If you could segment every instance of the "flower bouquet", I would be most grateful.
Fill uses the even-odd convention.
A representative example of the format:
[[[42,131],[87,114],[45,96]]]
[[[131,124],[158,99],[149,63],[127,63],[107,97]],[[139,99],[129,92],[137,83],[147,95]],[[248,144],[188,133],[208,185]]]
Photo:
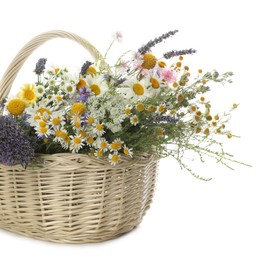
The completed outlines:
[[[213,113],[211,102],[204,96],[210,89],[212,83],[231,83],[232,72],[220,74],[216,71],[204,72],[199,68],[193,77],[188,66],[184,64],[184,56],[196,53],[194,49],[166,51],[160,59],[152,52],[155,45],[176,34],[176,29],[148,42],[136,51],[123,54],[112,67],[106,63],[106,57],[98,53],[93,46],[78,36],[60,31],[43,34],[41,40],[46,42],[47,38],[62,37],[76,40],[91,51],[96,61],[86,61],[82,66],[79,73],[74,74],[65,67],[46,67],[46,59],[41,57],[35,66],[36,82],[24,84],[16,96],[5,98],[12,83],[6,73],[1,85],[1,96],[5,99],[1,100],[0,138],[0,227],[42,239],[64,242],[92,242],[106,240],[126,232],[139,224],[152,199],[158,159],[171,156],[196,177],[202,179],[183,160],[187,151],[193,151],[202,161],[204,156],[209,156],[230,167],[227,162],[234,161],[231,156],[223,151],[222,144],[218,139],[220,135],[230,138],[234,136],[225,126],[237,104],[233,104],[230,110],[223,113]],[[36,48],[36,43],[40,44],[40,35],[27,45],[17,57],[17,63],[24,61],[25,50]],[[29,204],[35,205],[34,211],[31,209],[34,221],[27,216]],[[3,186],[9,187],[12,182],[15,186],[8,196]],[[111,45],[122,38],[121,33],[117,32]],[[29,202],[25,202],[26,196],[32,196]],[[13,63],[11,67],[17,69],[17,65]],[[88,229],[82,230],[84,225],[88,225]],[[33,186],[25,188],[28,182]],[[14,73],[10,67],[8,73]],[[11,173],[7,179],[6,172]],[[19,227],[15,230],[14,223]],[[85,203],[89,198],[91,202]],[[85,208],[85,212],[80,211]]]

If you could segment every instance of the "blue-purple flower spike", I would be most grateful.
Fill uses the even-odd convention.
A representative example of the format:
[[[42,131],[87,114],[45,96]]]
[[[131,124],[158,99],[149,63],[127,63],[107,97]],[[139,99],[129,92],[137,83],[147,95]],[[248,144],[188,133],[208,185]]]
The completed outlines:
[[[45,58],[40,58],[36,64],[36,68],[35,68],[34,72],[38,75],[42,74],[44,72],[47,59]]]
[[[174,50],[164,53],[163,56],[166,60],[167,59],[173,58],[173,57],[182,55],[193,54],[197,52],[197,51],[191,48],[191,49],[182,50],[176,51],[178,50]]]

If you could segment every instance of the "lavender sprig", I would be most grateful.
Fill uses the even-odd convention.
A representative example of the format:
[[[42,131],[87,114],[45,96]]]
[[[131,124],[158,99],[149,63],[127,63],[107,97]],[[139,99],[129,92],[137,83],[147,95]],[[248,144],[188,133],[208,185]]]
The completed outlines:
[[[182,55],[193,54],[197,52],[197,51],[191,48],[192,49],[178,50],[180,51],[174,50],[170,51],[163,54],[163,56],[165,59],[169,59],[173,57]]]
[[[82,65],[80,73],[81,75],[85,75],[86,74],[88,69],[93,63],[89,61],[87,61]]]
[[[161,36],[158,37],[153,40],[151,40],[146,44],[140,48],[138,50],[139,53],[143,55],[144,54],[147,52],[149,52],[151,48],[155,46],[157,44],[170,37],[174,35],[179,31],[177,30],[173,30],[161,35]]]
[[[45,58],[40,58],[36,64],[36,68],[35,68],[34,72],[38,75],[42,74],[45,69],[45,67],[47,59]]]

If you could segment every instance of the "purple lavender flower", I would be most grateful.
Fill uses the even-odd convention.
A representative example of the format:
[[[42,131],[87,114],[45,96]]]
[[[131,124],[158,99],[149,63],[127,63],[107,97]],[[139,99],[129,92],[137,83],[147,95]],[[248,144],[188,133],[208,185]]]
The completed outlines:
[[[178,50],[180,51],[174,50],[170,51],[163,54],[164,58],[169,59],[173,57],[182,55],[193,54],[197,52],[197,51],[191,48],[192,49]]]
[[[82,102],[86,102],[90,96],[91,94],[89,90],[85,87],[81,88],[79,91],[79,95],[77,99],[77,101]]]
[[[40,58],[36,64],[36,67],[34,71],[37,75],[38,75],[42,74],[45,69],[45,67],[47,59],[45,58],[41,58],[41,60]]]
[[[22,128],[12,117],[8,116],[2,116],[0,119],[0,164],[11,165],[20,164],[25,168],[31,160],[32,161],[35,155],[34,149],[35,147],[35,139],[30,137]]]
[[[81,75],[85,75],[86,74],[88,69],[93,63],[89,61],[87,61],[82,65],[80,73]]]

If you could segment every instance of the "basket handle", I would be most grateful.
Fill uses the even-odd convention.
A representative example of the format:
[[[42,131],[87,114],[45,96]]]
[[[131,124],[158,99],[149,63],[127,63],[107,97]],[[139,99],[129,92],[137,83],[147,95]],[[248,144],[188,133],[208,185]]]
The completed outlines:
[[[5,72],[2,79],[0,83],[0,100],[7,97],[11,89],[13,83],[19,71],[27,59],[33,52],[37,48],[47,41],[56,38],[66,38],[74,41],[82,45],[92,56],[96,60],[101,60],[101,66],[105,66],[105,67],[109,68],[108,64],[104,61],[103,57],[97,49],[87,41],[83,38],[73,33],[68,32],[59,30],[54,30],[47,32],[43,33],[35,37],[25,45],[15,57]]]

